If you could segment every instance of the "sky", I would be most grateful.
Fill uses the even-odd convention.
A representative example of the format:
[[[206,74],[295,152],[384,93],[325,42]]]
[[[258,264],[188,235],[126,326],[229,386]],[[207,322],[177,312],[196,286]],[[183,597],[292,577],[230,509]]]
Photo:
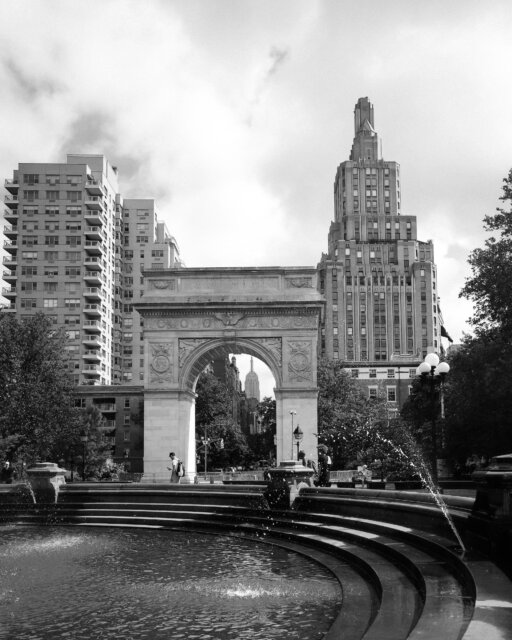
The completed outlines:
[[[473,307],[458,296],[468,274],[467,255],[485,242],[482,218],[496,210],[503,180],[512,166],[512,86],[509,80],[512,57],[512,3],[508,0],[357,0],[0,0],[0,69],[1,175],[8,179],[19,162],[64,162],[67,153],[103,153],[119,170],[120,190],[125,197],[155,198],[159,215],[177,240],[186,266],[315,266],[327,247],[327,234],[333,215],[333,182],[337,166],[349,157],[353,136],[353,109],[359,97],[368,96],[375,108],[375,127],[382,140],[383,158],[401,163],[402,213],[417,216],[419,240],[434,240],[442,312],[447,330],[457,343],[466,331]],[[247,359],[238,359],[243,380],[248,369]]]

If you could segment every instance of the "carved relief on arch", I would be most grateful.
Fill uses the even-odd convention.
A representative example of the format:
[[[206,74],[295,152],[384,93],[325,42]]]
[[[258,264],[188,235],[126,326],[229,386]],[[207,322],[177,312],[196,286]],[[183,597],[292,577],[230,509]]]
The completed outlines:
[[[206,342],[211,342],[211,338],[189,338],[185,339],[179,339],[179,366],[181,370],[188,357],[195,349]]]
[[[290,382],[310,382],[313,378],[312,355],[312,346],[311,341],[305,340],[290,340],[288,343],[288,363],[287,368]]]
[[[172,382],[173,376],[173,349],[174,345],[171,343],[158,343],[150,342],[149,346],[150,348],[150,382],[153,383],[162,384]]]

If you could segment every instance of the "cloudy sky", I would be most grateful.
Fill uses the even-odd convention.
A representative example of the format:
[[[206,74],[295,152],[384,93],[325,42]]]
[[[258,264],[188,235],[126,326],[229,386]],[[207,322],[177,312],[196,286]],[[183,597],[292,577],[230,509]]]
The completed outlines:
[[[177,239],[187,266],[316,265],[327,244],[328,227],[333,217],[332,185],[337,165],[348,158],[353,136],[353,109],[358,97],[368,96],[375,106],[375,126],[383,141],[383,158],[401,163],[403,212],[418,216],[419,239],[434,239],[444,321],[456,342],[466,330],[472,305],[457,298],[468,272],[466,260],[470,250],[483,244],[482,218],[498,206],[502,180],[512,166],[512,83],[512,3],[508,0],[357,0],[0,0],[0,120],[2,124],[0,163],[3,177],[10,177],[18,162],[60,162],[69,153],[104,153],[119,170],[123,196],[155,197],[160,215]]]

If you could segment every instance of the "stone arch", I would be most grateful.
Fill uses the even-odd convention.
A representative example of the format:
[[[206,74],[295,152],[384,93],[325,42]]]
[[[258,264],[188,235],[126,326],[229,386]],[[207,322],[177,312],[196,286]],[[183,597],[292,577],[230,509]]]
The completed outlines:
[[[316,268],[298,268],[268,267],[260,268],[174,269],[144,272],[147,288],[144,296],[133,305],[144,319],[145,392],[144,397],[144,480],[149,481],[166,480],[167,452],[173,450],[184,460],[188,472],[195,474],[195,383],[199,374],[216,354],[247,353],[260,359],[270,368],[276,383],[276,446],[278,462],[294,457],[294,444],[291,424],[300,425],[304,435],[301,446],[311,458],[316,457],[317,407],[318,391],[316,377],[319,321],[324,299],[318,291]]]
[[[198,345],[192,345],[194,349],[187,354],[180,368],[179,384],[181,389],[195,391],[195,384],[199,375],[213,358],[226,356],[232,353],[237,354],[246,353],[259,359],[268,366],[274,378],[277,387],[281,387],[282,379],[281,368],[276,352],[276,345],[273,352],[268,339],[266,344],[256,340],[244,338],[231,339],[227,338],[216,338],[214,339],[197,339]]]

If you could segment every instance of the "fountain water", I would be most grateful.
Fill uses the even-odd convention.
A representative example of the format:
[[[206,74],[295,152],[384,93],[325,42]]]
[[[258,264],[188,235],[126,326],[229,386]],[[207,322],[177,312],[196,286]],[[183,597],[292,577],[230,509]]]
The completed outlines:
[[[411,455],[406,454],[401,447],[394,444],[393,442],[376,432],[375,434],[377,438],[388,446],[409,464],[413,468],[420,478],[423,485],[429,492],[446,519],[456,539],[459,546],[462,559],[465,555],[467,550],[457,529],[446,504],[438,488],[435,484],[429,470],[415,444],[412,440],[407,443],[409,449],[411,449]]]

